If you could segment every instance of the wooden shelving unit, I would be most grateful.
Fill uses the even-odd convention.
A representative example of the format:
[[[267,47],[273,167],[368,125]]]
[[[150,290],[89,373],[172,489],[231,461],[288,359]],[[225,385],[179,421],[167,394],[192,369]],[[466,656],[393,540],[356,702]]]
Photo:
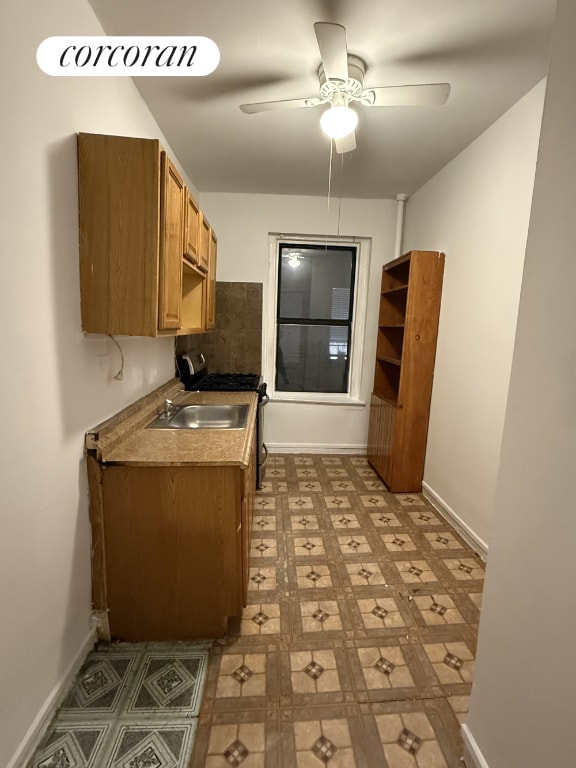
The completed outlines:
[[[412,251],[383,266],[374,383],[371,405],[368,444],[368,460],[392,492],[417,492],[421,490],[434,366],[445,254],[431,251]]]

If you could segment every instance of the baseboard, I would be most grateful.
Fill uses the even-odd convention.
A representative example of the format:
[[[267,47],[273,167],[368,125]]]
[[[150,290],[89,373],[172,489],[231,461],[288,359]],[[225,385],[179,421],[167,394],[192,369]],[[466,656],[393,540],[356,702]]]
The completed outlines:
[[[300,454],[305,453],[318,454],[316,453],[337,454],[366,455],[367,451],[367,444],[344,444],[340,445],[328,444],[308,444],[298,443],[294,444],[286,443],[271,443],[266,440],[266,445],[270,453],[296,453]]]
[[[31,758],[53,717],[66,695],[70,686],[88,654],[93,648],[95,637],[95,632],[92,628],[83,641],[76,655],[50,693],[7,766],[7,768],[23,768]]]
[[[466,768],[490,768],[487,762],[484,758],[470,730],[466,724],[461,725],[461,733],[464,749],[464,753],[463,757]]]
[[[488,550],[488,546],[486,542],[477,535],[469,525],[465,523],[449,505],[425,482],[422,482],[422,493],[432,504],[435,508],[449,523],[455,527],[458,532],[482,559],[486,561]]]

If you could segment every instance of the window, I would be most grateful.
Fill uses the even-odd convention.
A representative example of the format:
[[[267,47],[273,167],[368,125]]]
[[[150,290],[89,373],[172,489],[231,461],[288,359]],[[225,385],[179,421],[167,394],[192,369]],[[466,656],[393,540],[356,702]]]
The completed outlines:
[[[355,271],[356,251],[355,247],[300,245],[283,242],[278,247],[278,286],[276,336],[276,391],[303,392],[346,393],[348,389],[349,355],[353,305],[352,301]]]
[[[369,256],[368,241],[362,238],[322,238],[270,235],[271,259],[268,317],[264,374],[275,399],[322,402],[348,402],[358,398],[365,310],[366,281]]]

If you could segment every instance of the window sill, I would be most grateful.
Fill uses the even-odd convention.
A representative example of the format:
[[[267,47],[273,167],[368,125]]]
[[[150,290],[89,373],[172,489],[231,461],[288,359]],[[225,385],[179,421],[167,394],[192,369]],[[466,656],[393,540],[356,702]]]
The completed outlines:
[[[311,394],[307,396],[302,393],[275,393],[270,395],[270,403],[290,403],[318,405],[327,405],[357,407],[366,407],[366,402],[362,400],[341,395],[332,396],[319,394],[315,395]]]

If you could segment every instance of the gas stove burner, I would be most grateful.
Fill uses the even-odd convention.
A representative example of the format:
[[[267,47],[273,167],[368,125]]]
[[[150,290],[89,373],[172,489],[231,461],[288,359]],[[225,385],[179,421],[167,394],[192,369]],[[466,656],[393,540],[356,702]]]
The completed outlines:
[[[231,374],[211,373],[203,377],[196,385],[199,390],[204,391],[258,391],[261,381],[261,377],[257,374],[241,374],[235,373]]]
[[[239,373],[235,372],[215,373],[209,373],[207,368],[206,361],[203,354],[199,353],[195,355],[184,355],[177,358],[177,367],[179,375],[187,390],[218,391],[260,391],[262,384],[262,379],[260,375],[255,373]]]

